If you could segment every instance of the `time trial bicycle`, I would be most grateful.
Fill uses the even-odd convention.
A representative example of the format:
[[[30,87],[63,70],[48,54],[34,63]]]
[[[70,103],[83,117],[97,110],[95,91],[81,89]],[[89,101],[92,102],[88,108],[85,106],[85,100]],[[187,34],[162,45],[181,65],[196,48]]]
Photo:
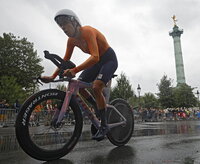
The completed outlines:
[[[75,67],[75,64],[70,61],[65,61],[57,55],[49,53],[48,51],[44,51],[45,55],[45,58],[50,59],[59,69],[59,79],[52,82],[68,82],[65,92],[57,89],[48,89],[40,91],[27,99],[22,106],[16,120],[15,129],[18,142],[21,147],[27,154],[36,159],[46,161],[58,159],[69,153],[77,143],[82,132],[83,122],[83,115],[87,116],[91,122],[91,132],[93,136],[96,133],[100,127],[100,121],[95,114],[95,110],[79,93],[79,88],[91,88],[92,84],[81,81],[68,77],[63,77],[63,73],[65,69],[69,69]],[[107,135],[107,137],[111,143],[117,146],[124,146],[130,139],[134,129],[134,121],[133,112],[127,102],[120,98],[115,99],[109,103],[111,80],[110,81],[105,89],[105,96],[107,103],[106,119],[110,130]],[[38,122],[32,126],[31,121],[34,120]]]

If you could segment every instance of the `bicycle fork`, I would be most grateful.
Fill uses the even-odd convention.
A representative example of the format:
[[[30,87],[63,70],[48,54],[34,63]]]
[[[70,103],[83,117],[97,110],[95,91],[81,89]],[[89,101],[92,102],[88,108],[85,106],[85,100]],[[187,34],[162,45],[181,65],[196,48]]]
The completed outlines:
[[[71,98],[74,93],[77,94],[78,89],[76,89],[78,88],[74,86],[78,85],[74,82],[71,82],[67,89],[64,101],[62,105],[61,109],[56,109],[56,110],[53,116],[52,120],[52,124],[55,126],[59,126],[61,124],[62,118],[63,120],[65,113],[66,115],[67,110],[69,110],[69,105]]]
[[[69,91],[67,91],[66,94],[64,101],[62,105],[61,109],[56,109],[56,110],[53,116],[51,123],[51,125],[58,127],[60,126],[58,125],[60,125],[63,118],[65,114],[68,109],[70,100],[72,96],[72,93]]]

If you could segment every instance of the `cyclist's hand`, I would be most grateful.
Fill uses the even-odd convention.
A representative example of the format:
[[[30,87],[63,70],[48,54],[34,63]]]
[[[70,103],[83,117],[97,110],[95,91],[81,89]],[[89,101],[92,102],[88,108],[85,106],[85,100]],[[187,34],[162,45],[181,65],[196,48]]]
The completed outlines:
[[[41,76],[40,79],[43,83],[48,83],[53,81],[54,79],[54,77],[52,76]]]
[[[68,69],[64,71],[63,75],[69,77],[73,78],[73,76],[74,78],[76,73],[71,69]]]

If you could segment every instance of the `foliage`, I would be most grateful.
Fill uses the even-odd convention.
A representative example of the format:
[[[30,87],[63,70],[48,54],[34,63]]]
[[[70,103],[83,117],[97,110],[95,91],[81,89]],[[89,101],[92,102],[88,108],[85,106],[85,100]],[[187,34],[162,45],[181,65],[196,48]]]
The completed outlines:
[[[161,107],[165,108],[169,108],[174,106],[173,90],[173,87],[171,86],[172,80],[167,78],[167,77],[165,74],[160,81],[160,84],[158,84],[158,88],[160,92],[157,94],[159,98],[159,102],[161,106]]]
[[[21,38],[17,37],[10,33],[8,34],[4,33],[2,38],[0,35],[0,77],[5,76],[3,75],[15,77],[16,81],[16,83],[24,89],[29,94],[33,92],[38,86],[37,84],[33,82],[33,78],[39,76],[43,72],[43,68],[40,64],[41,59],[37,56],[37,52],[33,49],[33,43],[31,43],[25,38],[19,39]]]
[[[135,95],[131,97],[127,100],[131,107],[133,108],[137,108],[139,106],[138,101],[138,97],[137,99],[136,95]]]
[[[174,88],[171,85],[171,79],[167,79],[167,76],[165,75],[164,75],[161,80],[159,85],[158,83],[158,88],[160,92],[158,93],[159,101],[161,105],[161,107],[165,108],[170,107],[189,107],[196,106],[197,104],[197,100],[195,97],[195,96],[192,91],[193,91],[193,88],[192,88],[186,84],[178,84],[178,86]]]
[[[151,108],[157,108],[158,106],[158,100],[155,96],[154,94],[150,93],[144,93],[146,94],[142,97],[143,101],[143,107],[146,108],[150,109]]]
[[[62,84],[58,84],[56,87],[56,89],[63,91],[66,91],[66,86]]]
[[[194,95],[192,91],[193,91],[193,88],[192,88],[186,84],[179,84],[176,88],[175,87],[173,91],[175,103],[175,105],[173,106],[178,107],[189,107],[196,106],[197,102],[197,100]]]
[[[118,77],[116,81],[117,81],[117,83],[115,87],[111,88],[111,97],[110,99],[112,100],[116,98],[122,98],[126,100],[130,99],[129,98],[134,96],[134,90],[133,92],[132,87],[130,83],[130,82],[125,74],[126,73],[122,73],[121,72],[120,77]]]
[[[25,91],[21,88],[23,87],[21,86],[17,83],[17,79],[15,77],[11,76],[10,77],[8,76],[1,76],[0,79],[0,100],[5,99],[7,100],[10,105],[14,104],[17,98],[20,102],[20,100],[24,100],[24,99],[26,95]]]
[[[20,37],[17,37],[10,33],[9,34],[3,33],[3,34],[2,38],[0,35],[0,81],[1,85],[0,92],[0,97],[1,99],[5,99],[11,104],[17,99],[22,103],[26,97],[33,93],[34,91],[38,90],[38,84],[32,80],[34,79],[32,78],[38,77],[43,72],[43,68],[40,64],[41,59],[37,56],[37,52],[33,49],[33,43],[31,43],[25,38],[20,39]]]

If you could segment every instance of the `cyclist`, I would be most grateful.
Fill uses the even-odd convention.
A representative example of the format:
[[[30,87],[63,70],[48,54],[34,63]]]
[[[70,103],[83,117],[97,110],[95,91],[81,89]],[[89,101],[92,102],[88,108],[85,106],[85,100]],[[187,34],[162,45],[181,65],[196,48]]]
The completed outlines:
[[[96,29],[90,26],[81,26],[80,20],[74,12],[68,9],[64,9],[57,12],[54,19],[59,26],[69,38],[68,39],[66,52],[64,58],[65,61],[70,60],[74,47],[78,47],[84,52],[91,56],[84,62],[76,67],[72,69],[65,70],[63,76],[69,76],[74,77],[77,73],[83,70],[78,79],[82,81],[89,82],[93,82],[93,89],[95,100],[93,98],[85,89],[80,89],[80,94],[84,96],[94,107],[98,109],[95,113],[100,116],[101,122],[101,127],[93,137],[93,139],[99,141],[103,139],[109,130],[107,123],[105,114],[106,112],[106,104],[105,99],[103,93],[103,89],[112,77],[118,66],[116,55],[112,48],[111,48],[103,34]],[[51,82],[58,75],[59,69],[57,69],[52,76],[41,76],[43,82]],[[97,106],[95,107],[95,103]]]

